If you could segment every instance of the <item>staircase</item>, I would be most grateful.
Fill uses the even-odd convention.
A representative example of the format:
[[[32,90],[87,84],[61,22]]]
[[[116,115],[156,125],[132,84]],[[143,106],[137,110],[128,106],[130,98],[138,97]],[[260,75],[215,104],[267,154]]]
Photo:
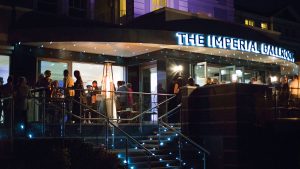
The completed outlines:
[[[181,104],[157,118],[158,121],[150,121],[147,117],[152,108],[146,109],[142,103],[137,110],[143,110],[131,121],[120,121],[109,119],[103,114],[80,101],[72,99],[61,102],[41,102],[44,104],[39,104],[38,110],[42,110],[42,122],[32,123],[30,127],[30,138],[34,137],[71,138],[82,139],[86,142],[93,144],[95,149],[104,147],[106,151],[114,153],[120,160],[126,168],[133,169],[159,169],[170,168],[174,169],[185,168],[193,168],[206,169],[206,156],[209,152],[185,136],[180,132],[181,128],[179,123],[163,123],[163,119],[167,119],[174,114],[180,112]],[[82,114],[95,114],[96,119],[73,115],[71,111],[68,111],[66,104],[71,102],[78,104],[87,112]],[[61,115],[55,123],[47,122],[45,112],[52,112]],[[165,101],[160,102],[157,106],[163,106],[176,96],[170,94]],[[82,123],[65,123],[65,117],[70,117],[76,119]],[[97,120],[97,123],[83,123],[90,120]],[[144,93],[138,93],[139,101]],[[40,103],[38,101],[34,103]]]
[[[128,166],[129,169],[161,169],[168,168],[177,169],[181,168],[180,165],[179,154],[177,144],[176,138],[176,134],[172,131],[167,130],[166,128],[160,127],[159,132],[153,130],[153,134],[143,137],[138,140],[142,145],[153,153],[153,155],[148,154],[142,149],[137,148],[137,147],[129,149],[127,153],[128,155],[128,162],[126,159],[126,149],[116,149],[111,152],[115,153],[125,166],[129,165]],[[173,127],[180,131],[180,124],[172,124]]]

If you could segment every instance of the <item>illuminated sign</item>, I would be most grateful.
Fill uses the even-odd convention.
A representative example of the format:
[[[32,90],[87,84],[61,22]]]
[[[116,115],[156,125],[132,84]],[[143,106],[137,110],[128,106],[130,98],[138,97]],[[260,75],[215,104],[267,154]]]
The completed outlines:
[[[188,33],[177,32],[176,35],[178,39],[178,45],[192,46],[203,47],[215,48],[233,50],[248,52],[249,52],[271,56],[272,56],[292,62],[294,62],[294,53],[288,50],[281,47],[276,46],[265,43],[262,43],[254,41],[237,38],[223,36],[211,35]]]

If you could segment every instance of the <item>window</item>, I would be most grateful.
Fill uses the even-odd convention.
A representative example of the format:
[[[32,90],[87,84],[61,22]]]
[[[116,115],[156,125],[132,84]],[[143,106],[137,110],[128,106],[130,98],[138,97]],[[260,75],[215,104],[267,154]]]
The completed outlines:
[[[53,80],[57,80],[59,82],[59,86],[62,87],[63,85],[63,80],[64,76],[63,75],[63,71],[66,69],[68,69],[68,63],[61,62],[47,61],[41,61],[40,64],[40,72],[38,73],[42,74],[46,71],[44,70],[50,70],[51,72],[51,79]]]
[[[10,60],[9,56],[1,55],[0,56],[0,75],[1,83],[5,83],[4,84],[8,81],[6,81],[9,75],[9,68]]]
[[[249,19],[245,19],[245,25],[249,26],[253,26],[251,27],[255,26],[255,22],[253,20]]]
[[[122,17],[126,15],[126,0],[120,0],[120,17]]]
[[[37,6],[39,11],[53,13],[57,13],[58,10],[57,6],[58,8],[58,1],[56,0],[38,0],[37,2]]]
[[[167,6],[167,0],[151,0],[151,11],[153,11]]]
[[[87,85],[92,85],[92,83],[95,79],[100,87],[102,79],[103,71],[103,64],[95,64],[85,63],[73,62],[72,65],[72,72],[76,71],[74,70],[79,70],[81,74],[85,89]],[[122,66],[113,66],[113,78],[115,86],[117,86],[117,81],[121,80],[125,80],[125,68]],[[75,78],[72,74],[72,76],[74,79],[75,82]]]
[[[261,29],[268,29],[268,23],[264,22],[261,22]]]
[[[69,0],[69,12],[70,16],[79,17],[86,17],[87,11],[87,0]]]

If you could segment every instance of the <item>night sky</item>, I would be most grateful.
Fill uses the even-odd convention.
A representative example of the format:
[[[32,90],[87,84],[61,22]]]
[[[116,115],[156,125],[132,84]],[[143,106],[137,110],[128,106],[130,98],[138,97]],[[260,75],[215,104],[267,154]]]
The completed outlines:
[[[293,8],[293,9],[300,17],[300,6],[298,5],[300,2],[299,0],[235,0],[235,5],[237,9],[239,9],[247,11],[256,13],[261,14],[265,16],[271,16],[282,9],[286,8],[287,7]]]

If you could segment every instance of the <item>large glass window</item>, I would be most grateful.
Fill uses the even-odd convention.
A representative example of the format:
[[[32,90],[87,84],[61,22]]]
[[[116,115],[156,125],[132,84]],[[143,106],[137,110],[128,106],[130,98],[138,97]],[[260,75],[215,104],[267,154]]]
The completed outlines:
[[[6,83],[7,81],[7,79],[9,75],[9,67],[10,63],[9,59],[10,60],[9,56],[1,55],[0,56],[0,79],[1,83]]]
[[[79,70],[81,74],[82,79],[84,84],[85,89],[87,85],[91,85],[94,80],[96,80],[97,81],[99,86],[100,86],[102,78],[103,72],[103,65],[99,64],[95,64],[83,63],[73,62],[72,65],[72,72],[76,71],[74,70]],[[73,75],[74,80],[75,82],[75,78]]]
[[[72,65],[72,72],[74,72],[74,70],[79,70],[81,74],[84,85],[85,88],[87,85],[91,85],[94,80],[96,80],[97,81],[99,86],[101,85],[101,82],[103,74],[103,65],[101,64],[95,64],[85,63],[73,62]],[[117,81],[121,80],[125,80],[125,68],[122,66],[113,66],[113,73],[114,83],[116,87],[117,85]],[[75,81],[75,77],[73,77],[74,79]]]
[[[264,22],[261,23],[261,28],[264,29],[268,29],[268,23]]]
[[[68,63],[61,62],[47,61],[41,61],[40,65],[40,72],[38,72],[42,74],[46,71],[44,70],[50,70],[51,72],[51,79],[54,80],[58,80],[60,88],[61,87],[63,86],[63,80],[64,76],[63,75],[63,71],[66,69],[68,69]]]
[[[245,25],[249,26],[253,26],[251,27],[255,26],[255,24],[254,20],[249,19],[245,19],[244,23],[245,21]]]

